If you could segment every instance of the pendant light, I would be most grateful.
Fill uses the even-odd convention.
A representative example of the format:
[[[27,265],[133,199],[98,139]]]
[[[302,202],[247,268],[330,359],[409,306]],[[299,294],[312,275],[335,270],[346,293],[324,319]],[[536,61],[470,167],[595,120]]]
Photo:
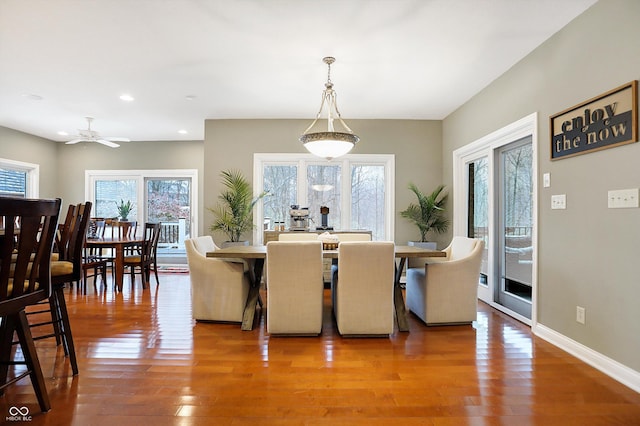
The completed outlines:
[[[332,57],[326,57],[322,60],[328,67],[327,81],[322,96],[320,108],[315,119],[300,137],[299,139],[310,153],[328,160],[339,157],[348,153],[355,145],[359,141],[359,137],[353,133],[343,120],[337,107],[336,96],[330,76],[331,66],[336,60]],[[311,130],[314,126],[321,118],[324,109],[326,109],[327,131],[311,132]],[[344,127],[345,131],[340,132],[335,130],[334,124],[335,119]]]

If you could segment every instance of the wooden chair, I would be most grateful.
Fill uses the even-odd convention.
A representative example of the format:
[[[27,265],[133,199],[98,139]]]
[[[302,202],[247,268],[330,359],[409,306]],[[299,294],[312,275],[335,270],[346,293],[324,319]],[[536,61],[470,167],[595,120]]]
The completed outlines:
[[[156,283],[159,284],[157,272],[157,264],[156,255],[160,232],[160,223],[146,223],[144,230],[144,242],[140,245],[134,247],[130,254],[125,256],[124,261],[125,268],[130,268],[132,285],[135,281],[135,273],[137,268],[141,276],[143,288],[148,288],[150,281],[150,274],[152,267],[155,272]]]
[[[137,221],[111,221],[111,238],[132,238],[136,236],[137,230]]]
[[[98,276],[102,277],[103,284],[106,288],[107,283],[106,276],[106,272],[109,264],[113,262],[113,257],[103,255],[101,248],[90,248],[85,246],[83,255],[82,274],[82,282],[84,291],[86,292],[86,284],[89,277],[94,277],[94,289],[96,289],[96,281]],[[92,238],[102,238],[104,235],[106,223],[104,219],[91,218],[89,224],[87,239]]]
[[[39,314],[49,311],[52,320],[38,323],[30,323],[31,327],[39,327],[50,324],[54,328],[52,333],[36,336],[34,340],[55,337],[58,344],[62,343],[65,354],[69,358],[74,376],[78,374],[78,369],[74,345],[64,293],[65,284],[80,282],[82,275],[83,249],[85,244],[85,237],[88,226],[92,203],[88,202],[83,204],[73,205],[68,208],[74,212],[69,218],[70,223],[62,227],[68,235],[62,235],[59,240],[67,243],[59,247],[58,260],[51,260],[51,279],[52,291],[48,301],[49,305],[48,310],[30,312],[30,314]]]
[[[0,316],[2,320],[0,327],[0,395],[5,388],[29,375],[41,410],[46,413],[51,407],[47,391],[30,328],[26,317],[25,308],[49,297],[51,293],[50,266],[53,242],[60,210],[61,200],[34,200],[10,198],[0,198],[0,215],[4,220],[3,234],[0,238]],[[25,361],[16,361],[11,358],[14,331],[17,337]],[[25,371],[9,379],[9,365],[27,365]],[[19,219],[20,227],[16,228],[16,219]]]

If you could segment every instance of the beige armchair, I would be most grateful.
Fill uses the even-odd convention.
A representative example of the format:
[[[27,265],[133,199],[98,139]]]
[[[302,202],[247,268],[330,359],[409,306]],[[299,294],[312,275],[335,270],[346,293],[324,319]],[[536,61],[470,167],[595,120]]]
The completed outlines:
[[[271,241],[267,243],[267,280],[268,284],[267,303],[267,331],[273,334],[318,335],[322,331],[323,297],[324,287],[322,265],[322,243],[316,239],[316,241]]]
[[[333,307],[339,333],[343,335],[388,335],[392,333],[394,328],[394,294],[395,247],[393,242],[386,242],[346,241],[339,244],[338,276],[333,288]]]
[[[454,237],[450,245],[444,250],[446,257],[427,261],[422,267],[411,267],[407,269],[406,278],[406,296],[408,308],[428,325],[443,324],[470,323],[476,319],[477,311],[477,289],[484,244],[482,240],[463,237]]]
[[[239,261],[230,261],[206,257],[206,253],[218,249],[211,236],[203,236],[185,240],[185,246],[190,273],[192,306],[192,315],[194,319],[208,321],[242,322],[244,308],[246,303],[250,284],[245,265]]]

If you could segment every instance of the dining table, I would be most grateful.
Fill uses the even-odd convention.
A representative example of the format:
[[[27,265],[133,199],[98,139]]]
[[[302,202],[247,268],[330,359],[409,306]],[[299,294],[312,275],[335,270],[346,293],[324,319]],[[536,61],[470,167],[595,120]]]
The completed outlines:
[[[260,298],[259,293],[265,261],[267,254],[265,244],[255,246],[233,246],[219,249],[207,253],[206,257],[226,259],[241,259],[247,262],[249,272],[250,286],[243,313],[241,329],[245,331],[252,330],[256,311]],[[441,251],[406,245],[395,245],[395,257],[399,260],[395,267],[394,288],[394,304],[398,331],[409,332],[409,326],[405,302],[402,292],[401,279],[408,258],[446,257],[445,253]],[[339,249],[337,250],[323,250],[323,258],[335,259],[339,258]]]
[[[113,261],[114,281],[114,288],[118,291],[122,292],[123,288],[124,274],[124,264],[125,252],[128,247],[132,247],[143,244],[144,240],[143,237],[131,236],[115,237],[105,237],[91,238],[87,237],[86,242],[86,248],[109,249],[113,249],[115,253]]]

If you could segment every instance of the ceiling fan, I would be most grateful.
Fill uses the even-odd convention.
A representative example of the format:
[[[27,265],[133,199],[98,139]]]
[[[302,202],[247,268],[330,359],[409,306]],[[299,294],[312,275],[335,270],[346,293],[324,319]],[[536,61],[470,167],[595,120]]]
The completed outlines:
[[[130,139],[126,138],[118,137],[101,137],[99,133],[91,129],[91,124],[93,120],[93,117],[86,117],[88,124],[88,129],[78,129],[78,137],[65,143],[67,144],[75,144],[81,142],[96,142],[104,145],[109,147],[116,148],[120,146],[117,142],[130,142]]]

